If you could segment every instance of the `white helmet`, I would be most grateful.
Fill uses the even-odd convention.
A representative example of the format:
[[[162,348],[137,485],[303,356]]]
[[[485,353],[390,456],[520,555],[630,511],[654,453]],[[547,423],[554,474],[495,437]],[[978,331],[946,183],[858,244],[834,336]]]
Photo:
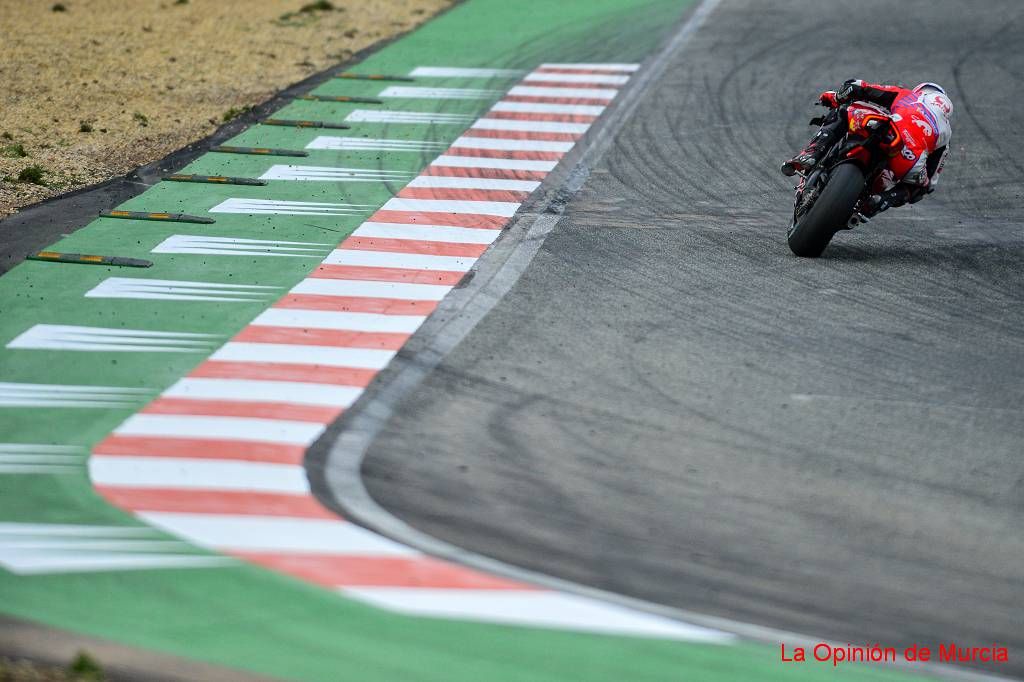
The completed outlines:
[[[952,112],[952,103],[945,91],[941,86],[935,83],[925,82],[914,87],[913,92],[917,95],[919,100],[933,116],[938,127],[936,133],[938,138],[937,146],[943,146],[948,143],[951,133],[950,119]]]
[[[914,87],[913,91],[927,108],[939,119],[945,119],[947,123],[952,113],[952,103],[945,91],[941,86],[935,83],[925,82]]]

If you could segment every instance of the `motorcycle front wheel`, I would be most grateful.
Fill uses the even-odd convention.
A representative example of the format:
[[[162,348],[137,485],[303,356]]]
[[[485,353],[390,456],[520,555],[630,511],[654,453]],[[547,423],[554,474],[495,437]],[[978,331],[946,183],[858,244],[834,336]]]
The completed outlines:
[[[863,172],[854,163],[843,163],[832,169],[824,187],[814,203],[794,224],[788,234],[788,245],[794,254],[801,257],[819,257],[835,234],[846,225],[855,208],[858,199],[864,187],[865,179]]]

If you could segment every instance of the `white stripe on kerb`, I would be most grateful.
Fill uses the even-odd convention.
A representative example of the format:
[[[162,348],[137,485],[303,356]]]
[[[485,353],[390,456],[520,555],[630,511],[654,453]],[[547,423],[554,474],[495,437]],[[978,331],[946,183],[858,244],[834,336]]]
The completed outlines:
[[[234,379],[202,378],[183,378],[162,393],[162,397],[201,400],[218,400],[252,402],[279,402],[292,404],[311,405],[346,408],[352,404],[362,392],[361,388],[301,382],[269,381]]]
[[[599,116],[607,107],[600,105],[581,105],[526,102],[513,102],[499,101],[490,110],[495,111],[526,113],[541,113],[577,115]]]
[[[510,217],[514,215],[520,206],[520,202],[500,202],[449,200],[407,199],[394,198],[387,201],[380,210],[420,212],[435,212],[456,214],[487,215],[506,217]]]
[[[170,437],[256,441],[301,445],[308,445],[323,431],[323,425],[314,423],[284,420],[241,417],[219,417],[184,415],[152,414],[139,413],[130,417],[114,430],[115,434],[128,436]]]
[[[296,328],[308,328],[390,333],[413,333],[422,323],[425,316],[391,315],[370,313],[305,310],[281,308],[271,308],[259,315],[252,324],[256,325],[277,326]],[[355,252],[359,253],[374,253],[372,252]]]
[[[438,67],[422,66],[414,69],[408,74],[412,77],[467,78],[512,78],[521,76],[525,71],[510,69],[470,68],[452,67]]]
[[[395,282],[367,281],[318,278],[308,278],[301,281],[290,291],[294,294],[305,294],[350,297],[354,296],[408,300],[421,300],[440,301],[451,290],[452,286]]]
[[[361,599],[379,607],[413,615],[507,623],[516,625],[644,637],[651,637],[708,643],[726,644],[735,638],[726,633],[569,594],[550,591],[363,587],[347,587],[340,590],[344,595]]]
[[[451,243],[490,244],[500,236],[501,230],[427,225],[367,222],[362,224],[358,229],[353,232],[353,236],[427,241]]]
[[[494,138],[463,136],[458,138],[452,143],[451,148],[466,148],[499,150],[522,151],[555,152],[567,152],[574,146],[574,142],[568,141],[557,141],[539,140]]]
[[[150,488],[170,488],[262,492],[302,495],[308,495],[310,491],[304,468],[298,465],[277,464],[229,460],[215,460],[191,458],[108,456],[93,454],[88,462],[91,481],[98,486]]]
[[[416,557],[421,553],[346,521],[268,516],[154,512],[142,512],[137,514],[142,520],[156,527],[205,547],[228,551],[259,551],[393,557]]]
[[[464,272],[470,270],[477,258],[389,252],[365,251],[360,250],[337,249],[324,260],[325,264],[374,267]]]
[[[611,85],[620,85],[624,84],[629,80],[629,76],[625,75],[603,74],[575,74],[534,72],[524,77],[524,82],[554,82],[577,83],[583,84],[588,83]]]
[[[329,367],[350,367],[380,370],[395,356],[395,351],[387,350],[289,344],[228,342],[209,358],[216,361],[319,365]]]
[[[582,134],[589,130],[590,124],[584,123],[567,123],[551,121],[540,121],[482,118],[473,123],[471,128],[477,129],[532,132]]]
[[[625,72],[634,72],[638,70],[641,65],[633,63],[543,63],[539,68],[570,69],[601,71],[614,72],[618,71]]]
[[[448,176],[421,175],[409,183],[408,187],[448,188],[492,190],[521,191],[530,192],[534,191],[541,183],[537,181],[491,178],[480,178]]]
[[[431,165],[436,166],[464,167],[473,168],[486,168],[548,172],[557,166],[557,161],[526,160],[516,159],[504,159],[443,155],[436,158]]]
[[[508,94],[512,96],[526,96],[560,98],[589,99],[597,99],[610,100],[614,98],[618,91],[614,89],[590,88],[572,88],[529,86],[520,85],[511,88]]]

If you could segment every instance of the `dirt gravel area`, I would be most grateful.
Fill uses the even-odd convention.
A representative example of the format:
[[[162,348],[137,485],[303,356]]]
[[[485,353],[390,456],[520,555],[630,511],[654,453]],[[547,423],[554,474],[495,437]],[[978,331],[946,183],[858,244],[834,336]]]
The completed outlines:
[[[452,4],[452,0],[256,0],[69,0],[57,3],[37,0],[1,0],[0,5],[0,169],[0,217],[40,200],[123,174],[205,136],[245,108],[261,102],[284,87],[349,58],[355,52],[415,26]]]

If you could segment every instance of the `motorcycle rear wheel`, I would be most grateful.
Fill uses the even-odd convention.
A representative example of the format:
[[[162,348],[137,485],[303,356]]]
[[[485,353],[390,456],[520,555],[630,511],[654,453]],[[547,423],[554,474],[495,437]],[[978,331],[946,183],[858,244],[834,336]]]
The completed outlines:
[[[801,257],[819,257],[837,232],[845,227],[852,214],[865,183],[865,178],[861,169],[852,163],[842,163],[833,169],[820,195],[811,207],[795,222],[788,235],[788,245],[794,254]]]

